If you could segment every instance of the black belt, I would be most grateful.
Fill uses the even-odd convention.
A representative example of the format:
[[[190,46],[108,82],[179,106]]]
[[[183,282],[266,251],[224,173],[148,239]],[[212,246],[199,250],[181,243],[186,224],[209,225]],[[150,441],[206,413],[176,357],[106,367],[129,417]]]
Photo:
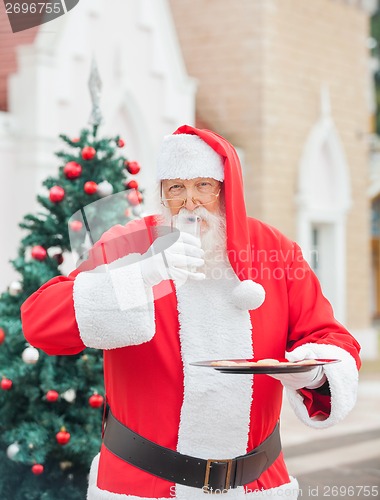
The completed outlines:
[[[278,423],[268,438],[252,451],[244,455],[231,459],[211,459],[207,460],[181,454],[168,448],[164,447],[144,438],[121,423],[109,412],[103,440],[104,444],[109,451],[130,464],[145,471],[168,481],[193,487],[202,488],[206,493],[219,492],[225,492],[229,489],[244,485],[254,481],[276,460],[281,451],[281,443]]]

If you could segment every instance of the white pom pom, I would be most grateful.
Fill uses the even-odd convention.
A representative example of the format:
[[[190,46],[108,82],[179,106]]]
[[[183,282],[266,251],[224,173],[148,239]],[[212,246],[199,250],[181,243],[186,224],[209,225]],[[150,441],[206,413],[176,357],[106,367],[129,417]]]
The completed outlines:
[[[244,310],[252,310],[256,309],[262,305],[265,299],[265,291],[262,285],[258,283],[251,280],[244,280],[237,286],[235,288],[232,293],[234,305],[238,308]]]

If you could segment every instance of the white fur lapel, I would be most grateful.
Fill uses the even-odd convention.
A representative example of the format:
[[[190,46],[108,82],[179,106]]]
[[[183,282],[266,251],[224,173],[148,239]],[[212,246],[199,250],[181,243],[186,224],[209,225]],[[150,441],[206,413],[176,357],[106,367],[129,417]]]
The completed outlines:
[[[252,398],[252,376],[227,374],[221,374],[213,369],[191,366],[190,361],[252,357],[252,340],[250,316],[248,312],[237,309],[232,302],[232,291],[236,284],[232,270],[225,268],[223,272],[228,273],[228,279],[207,279],[200,282],[189,280],[183,285],[177,288],[177,294],[180,330],[181,353],[184,366],[184,398],[181,415],[177,450],[182,453],[206,459],[211,458],[229,458],[246,453],[249,429]],[[177,498],[189,499],[189,487],[177,485]],[[204,493],[200,490],[191,492],[194,498],[203,498]]]

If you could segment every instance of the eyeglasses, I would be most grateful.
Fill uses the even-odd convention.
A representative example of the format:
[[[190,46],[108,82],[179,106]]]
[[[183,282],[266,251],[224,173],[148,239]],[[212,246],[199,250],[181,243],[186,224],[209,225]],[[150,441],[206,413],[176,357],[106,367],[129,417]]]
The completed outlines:
[[[197,197],[192,197],[191,200],[195,206],[202,206],[210,204],[216,201],[220,194],[221,190],[220,188],[217,193],[200,193],[195,196]],[[188,198],[180,198],[174,197],[172,198],[162,198],[161,203],[164,207],[169,208],[181,208],[185,206]]]

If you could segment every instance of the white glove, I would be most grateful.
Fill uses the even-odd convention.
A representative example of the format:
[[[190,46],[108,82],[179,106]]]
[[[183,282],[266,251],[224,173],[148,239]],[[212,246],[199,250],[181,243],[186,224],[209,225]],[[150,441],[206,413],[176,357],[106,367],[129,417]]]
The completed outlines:
[[[284,387],[296,390],[303,388],[310,389],[315,389],[322,386],[327,379],[322,367],[323,366],[318,366],[307,372],[293,373],[274,374],[270,374],[270,376],[280,381],[284,386]]]
[[[205,274],[196,270],[204,265],[204,252],[201,248],[201,243],[197,237],[182,231],[177,241],[168,247],[168,243],[173,238],[171,234],[157,238],[145,255],[154,254],[140,261],[140,263],[143,280],[148,285],[153,286],[164,280],[172,279],[184,282],[189,278],[197,280],[205,279]],[[164,251],[159,249],[165,248]]]

